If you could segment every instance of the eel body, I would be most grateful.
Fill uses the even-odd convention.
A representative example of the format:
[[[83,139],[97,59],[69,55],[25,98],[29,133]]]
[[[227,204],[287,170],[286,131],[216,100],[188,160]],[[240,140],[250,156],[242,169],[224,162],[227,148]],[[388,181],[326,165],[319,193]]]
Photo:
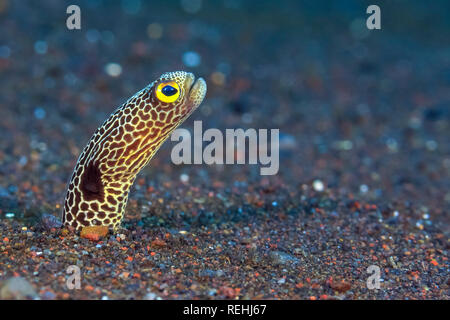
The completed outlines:
[[[79,157],[69,183],[63,207],[63,224],[79,230],[87,226],[107,226],[116,231],[120,225],[123,218],[130,188],[141,169],[146,166],[162,144],[169,136],[202,102],[206,93],[206,82],[200,77],[196,82],[193,74],[181,71],[164,73],[159,79],[150,84],[130,98],[114,112],[110,116],[95,132]]]

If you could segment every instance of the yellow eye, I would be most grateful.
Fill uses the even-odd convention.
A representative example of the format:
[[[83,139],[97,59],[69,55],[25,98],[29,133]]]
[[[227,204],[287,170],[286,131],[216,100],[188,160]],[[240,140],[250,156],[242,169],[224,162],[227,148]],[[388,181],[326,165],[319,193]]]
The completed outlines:
[[[156,89],[156,96],[161,102],[170,103],[175,101],[179,98],[180,94],[180,90],[178,85],[177,83],[173,81],[168,81],[170,82],[164,82],[159,84]]]

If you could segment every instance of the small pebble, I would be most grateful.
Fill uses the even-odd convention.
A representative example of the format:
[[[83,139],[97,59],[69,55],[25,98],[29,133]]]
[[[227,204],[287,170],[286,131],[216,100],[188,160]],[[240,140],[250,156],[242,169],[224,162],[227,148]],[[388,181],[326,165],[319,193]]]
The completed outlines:
[[[108,63],[105,67],[105,71],[109,76],[114,77],[119,77],[122,72],[122,68],[120,64],[114,63]]]
[[[322,192],[324,189],[324,185],[322,181],[320,180],[314,180],[313,183],[313,188],[315,191]]]
[[[38,296],[34,288],[25,278],[21,277],[15,277],[8,279],[0,289],[0,298],[5,300],[12,299],[16,299],[20,300],[25,299],[37,299]]]

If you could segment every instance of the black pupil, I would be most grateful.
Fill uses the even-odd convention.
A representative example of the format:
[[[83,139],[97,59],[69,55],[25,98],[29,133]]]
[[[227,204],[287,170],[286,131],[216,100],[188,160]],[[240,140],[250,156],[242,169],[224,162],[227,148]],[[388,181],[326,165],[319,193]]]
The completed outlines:
[[[177,89],[176,89],[173,87],[169,85],[166,86],[162,88],[162,93],[167,96],[171,96],[177,93]]]

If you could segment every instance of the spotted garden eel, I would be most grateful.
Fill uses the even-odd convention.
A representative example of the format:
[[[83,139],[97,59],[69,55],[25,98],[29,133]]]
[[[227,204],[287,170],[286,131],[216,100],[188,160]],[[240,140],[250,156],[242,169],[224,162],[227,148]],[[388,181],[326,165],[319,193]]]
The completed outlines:
[[[193,74],[182,71],[166,73],[130,98],[114,112],[110,116],[95,132],[79,157],[70,180],[64,204],[62,221],[65,226],[71,226],[78,231],[87,226],[105,226],[117,232],[123,218],[130,188],[141,169],[146,166],[163,143],[176,128],[187,119],[192,112],[200,105],[205,96],[207,88],[205,81],[200,77],[196,82]]]

